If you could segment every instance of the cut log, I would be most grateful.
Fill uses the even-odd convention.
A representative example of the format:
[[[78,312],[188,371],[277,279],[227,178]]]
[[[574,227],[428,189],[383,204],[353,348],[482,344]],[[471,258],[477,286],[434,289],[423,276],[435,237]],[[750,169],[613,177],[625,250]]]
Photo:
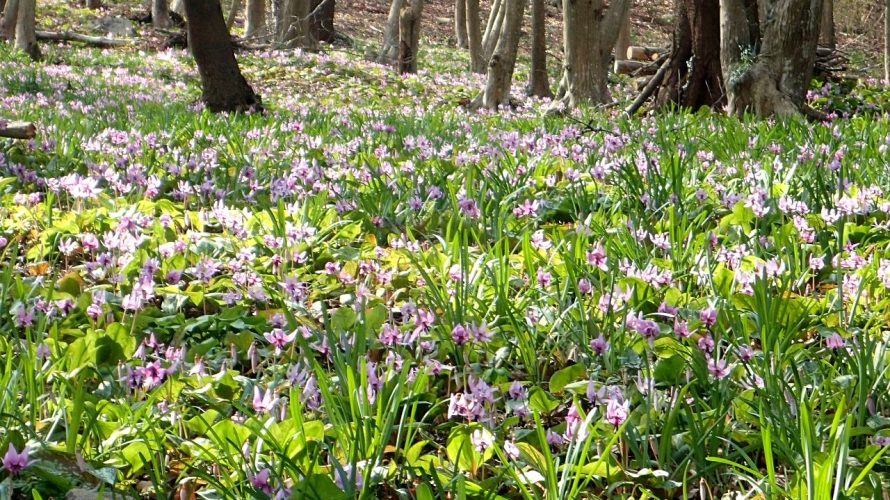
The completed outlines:
[[[615,72],[618,74],[638,76],[654,75],[658,69],[658,65],[656,64],[632,60],[621,60],[615,62]]]
[[[627,48],[626,55],[628,60],[643,61],[656,61],[668,51],[658,48],[631,46]]]
[[[125,46],[129,44],[127,40],[85,35],[68,31],[62,32],[37,31],[36,36],[38,40],[50,41],[73,42],[77,42],[102,48]]]
[[[0,120],[0,137],[3,137],[17,139],[30,139],[36,136],[36,128],[34,124],[29,122],[10,122],[6,123]]]

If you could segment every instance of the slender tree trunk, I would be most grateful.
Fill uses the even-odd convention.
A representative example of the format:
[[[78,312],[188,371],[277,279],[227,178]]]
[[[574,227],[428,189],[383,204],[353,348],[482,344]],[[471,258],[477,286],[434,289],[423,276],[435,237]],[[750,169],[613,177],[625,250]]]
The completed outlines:
[[[399,25],[399,48],[397,62],[397,71],[401,74],[417,72],[417,56],[422,12],[424,5],[424,0],[406,0],[400,12]]]
[[[749,112],[761,117],[795,115],[804,110],[804,99],[812,76],[821,21],[822,0],[775,0],[768,6],[768,15],[762,15],[767,7],[754,4],[754,0],[720,0],[721,65],[727,90],[729,113],[739,115]]]
[[[310,31],[313,42],[318,42],[333,43],[336,37],[336,32],[334,26],[334,20],[336,4],[334,0],[312,0],[312,14],[310,18]]]
[[[208,109],[214,112],[238,112],[262,109],[260,99],[242,75],[233,51],[230,35],[226,28],[221,7],[217,0],[185,0],[189,46],[197,64],[202,84],[202,99]]]
[[[152,0],[151,4],[152,24],[155,29],[167,29],[173,24],[169,12],[169,8],[167,0]]]
[[[15,44],[16,48],[25,52],[34,60],[40,59],[40,52],[37,45],[35,21],[36,21],[36,0],[20,0],[18,11],[18,18],[15,29]]]
[[[884,21],[884,32],[885,40],[884,63],[884,73],[885,85],[890,85],[890,0],[885,0]]]
[[[658,106],[671,104],[696,109],[704,106],[715,107],[725,104],[725,94],[720,63],[720,13],[719,0],[676,0],[676,15],[671,55],[668,68],[660,85],[657,101]]]
[[[483,58],[486,62],[489,62],[497,44],[502,31],[502,26],[504,21],[506,9],[506,0],[495,0],[492,6],[492,9],[483,38]]]
[[[0,23],[0,35],[4,40],[13,41],[15,36],[15,27],[17,23],[18,15],[18,11],[20,0],[8,0],[4,8],[2,23]]]
[[[465,49],[469,47],[467,27],[467,21],[466,4],[465,0],[455,0],[455,12],[454,23],[456,44],[458,48]]]
[[[101,0],[86,0],[85,4],[86,8],[91,9],[98,9],[102,7],[102,5]]]
[[[545,0],[532,0],[532,12],[531,16],[532,26],[531,32],[532,40],[531,69],[528,90],[529,95],[540,97],[552,97],[550,89],[546,63],[546,40],[545,25],[546,21]]]
[[[471,62],[471,71],[475,73],[484,73],[486,64],[483,51],[480,18],[479,0],[466,0],[466,13],[468,46]]]
[[[384,39],[382,47],[377,60],[382,64],[390,64],[396,60],[398,50],[399,28],[399,15],[405,0],[392,0],[390,11],[388,17],[387,24],[384,33]]]
[[[226,18],[226,26],[229,31],[234,25],[238,11],[241,10],[242,4],[241,5],[242,0],[232,0],[229,12]]]
[[[283,5],[280,41],[283,46],[289,48],[296,48],[313,49],[315,44],[311,34],[310,14],[311,12],[312,0],[285,0]]]
[[[256,37],[260,37],[265,33],[266,0],[247,0],[246,11],[246,36],[250,38]]]
[[[489,61],[486,87],[474,105],[496,110],[500,105],[509,103],[512,80],[518,49],[521,25],[525,8],[525,0],[504,0],[504,19],[496,48]]]
[[[563,6],[564,12],[565,76],[567,85],[565,99],[570,107],[575,107],[582,103],[595,104],[607,103],[611,99],[607,83],[609,57],[615,44],[622,19],[626,16],[631,0],[613,0],[603,15],[603,0],[564,0]]]
[[[819,41],[823,45],[832,49],[836,47],[836,42],[834,16],[834,0],[823,0],[821,24]]]
[[[630,23],[629,8],[628,11],[621,23],[615,45],[614,58],[614,71],[617,72],[618,62],[627,59],[627,50],[630,45]]]

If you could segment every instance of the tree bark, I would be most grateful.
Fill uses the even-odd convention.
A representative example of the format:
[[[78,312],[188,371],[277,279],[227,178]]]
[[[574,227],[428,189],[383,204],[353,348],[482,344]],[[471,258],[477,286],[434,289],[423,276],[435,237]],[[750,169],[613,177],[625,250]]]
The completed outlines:
[[[4,10],[7,2],[5,1],[7,0],[0,0],[0,14]]]
[[[281,31],[279,38],[281,45],[287,48],[296,48],[313,49],[315,44],[312,36],[310,19],[312,0],[284,0],[282,14]]]
[[[399,15],[405,0],[392,0],[386,27],[384,33],[384,39],[382,47],[378,57],[378,62],[382,64],[392,64],[396,59],[398,50],[399,28]]]
[[[334,26],[335,9],[336,5],[335,0],[312,0],[312,13],[310,19],[310,31],[313,42],[333,43],[336,37],[336,32]]]
[[[611,98],[608,89],[607,80],[609,65],[608,59],[615,44],[622,19],[627,16],[630,0],[613,0],[603,14],[603,0],[564,0],[563,5],[564,18],[563,29],[565,52],[565,62],[564,69],[566,85],[566,93],[564,99],[571,108],[583,103],[590,104],[600,104],[609,102]]]
[[[86,0],[85,4],[86,8],[91,9],[98,9],[102,7],[102,5],[101,0]]]
[[[804,110],[804,100],[813,72],[821,21],[822,0],[775,0],[766,6],[765,1],[759,5],[753,0],[720,0],[721,66],[728,97],[728,112],[737,116],[749,112],[761,117],[797,115]]]
[[[169,29],[172,25],[172,21],[169,12],[169,6],[167,0],[152,0],[151,4],[152,24],[155,29]]]
[[[455,0],[455,14],[454,21],[456,45],[461,49],[465,49],[469,47],[467,24],[466,4],[465,0]]]
[[[884,73],[885,85],[890,85],[890,0],[885,0],[884,21],[884,32],[885,40],[884,63]]]
[[[504,19],[496,47],[489,61],[486,87],[475,104],[493,110],[509,102],[512,80],[518,49],[521,25],[525,8],[525,0],[503,0]]]
[[[419,42],[419,36],[422,12],[424,5],[424,0],[406,0],[400,12],[399,25],[399,48],[397,60],[397,71],[401,74],[417,72],[417,54]]]
[[[266,0],[247,0],[246,9],[246,36],[249,38],[261,37],[265,33]]]
[[[15,47],[20,50],[24,51],[33,60],[38,60],[40,57],[40,52],[37,45],[36,34],[36,0],[20,0],[18,11],[18,18],[15,29]]]
[[[185,19],[186,15],[185,4],[184,5],[185,0],[173,0],[173,2],[170,6],[170,11],[174,12],[178,14]]]
[[[479,0],[466,0],[466,14],[468,46],[471,62],[471,71],[475,73],[484,73],[486,62],[484,58],[480,16]]]
[[[17,23],[18,15],[18,11],[20,0],[8,0],[4,8],[2,23],[0,23],[0,35],[4,40],[13,41],[15,36],[15,27]]]
[[[239,112],[262,109],[260,99],[242,75],[235,57],[230,36],[225,24],[221,7],[218,1],[202,0],[185,0],[189,46],[197,64],[202,84],[202,99],[208,109],[213,112]]]
[[[836,47],[836,42],[834,18],[834,0],[823,0],[820,33],[819,39],[821,44],[832,49]]]
[[[546,38],[545,25],[546,21],[545,0],[532,0],[532,16],[531,14],[532,27],[531,31],[532,41],[531,67],[528,88],[529,95],[540,97],[552,97],[547,71],[546,60]]]
[[[485,32],[483,36],[483,59],[488,63],[497,45],[499,37],[501,33],[506,9],[505,4],[506,0],[494,0]]]
[[[614,69],[617,73],[619,61],[627,59],[627,51],[630,45],[630,23],[629,8],[628,11],[621,23],[615,45],[614,61],[615,65]]]
[[[695,109],[702,107],[717,107],[725,104],[723,77],[720,62],[720,11],[719,0],[676,0],[676,14],[670,63],[660,87],[656,101],[658,106],[673,105]]]
[[[242,0],[232,0],[229,12],[226,18],[226,26],[229,31],[232,28],[236,19],[237,13],[241,8],[242,6],[241,4]]]

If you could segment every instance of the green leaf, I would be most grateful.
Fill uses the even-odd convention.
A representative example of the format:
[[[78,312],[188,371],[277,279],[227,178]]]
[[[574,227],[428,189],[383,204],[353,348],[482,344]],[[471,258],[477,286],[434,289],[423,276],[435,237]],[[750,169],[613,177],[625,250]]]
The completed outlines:
[[[345,500],[349,498],[344,491],[340,490],[329,476],[320,474],[314,474],[309,476],[304,480],[296,484],[293,489],[292,499],[327,500]]]
[[[550,391],[555,394],[561,394],[566,385],[586,376],[586,368],[580,364],[575,364],[562,369],[556,372],[551,376],[549,384]]]
[[[531,388],[529,399],[529,405],[530,409],[542,414],[548,414],[555,410],[559,406],[560,401],[552,396],[542,389],[538,387]]]

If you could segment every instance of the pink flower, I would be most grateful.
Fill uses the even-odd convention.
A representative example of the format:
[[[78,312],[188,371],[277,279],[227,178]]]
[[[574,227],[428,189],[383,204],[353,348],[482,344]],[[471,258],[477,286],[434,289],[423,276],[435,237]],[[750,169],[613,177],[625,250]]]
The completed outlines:
[[[601,334],[600,336],[592,340],[590,344],[591,349],[594,353],[598,355],[602,355],[609,350],[609,344]]]
[[[594,267],[598,268],[603,271],[608,271],[607,258],[604,248],[601,244],[599,244],[587,252],[587,259],[588,263]]]
[[[727,364],[726,360],[719,360],[712,358],[708,361],[707,365],[709,373],[713,376],[718,380],[721,380],[729,375],[731,371]]]
[[[711,328],[716,323],[717,319],[717,311],[712,308],[708,308],[700,312],[700,320],[704,323],[707,328]]]
[[[3,467],[13,476],[17,475],[27,468],[30,464],[29,457],[29,453],[27,447],[24,448],[20,454],[10,442],[8,450],[4,456],[2,462]]]
[[[620,402],[616,399],[610,399],[608,402],[605,417],[606,421],[610,423],[617,428],[627,420],[629,413],[629,401]]]
[[[259,413],[263,413],[270,412],[275,406],[278,401],[278,398],[274,396],[274,391],[270,389],[264,392],[256,385],[254,389],[252,404],[254,410]]]
[[[251,478],[251,484],[256,488],[268,495],[271,495],[273,490],[270,481],[270,476],[271,472],[267,467]]]
[[[296,330],[290,334],[285,334],[283,329],[276,328],[271,331],[264,334],[265,339],[272,345],[275,347],[275,354],[280,355],[283,349],[288,345],[293,342],[297,335],[297,331]]]
[[[846,345],[845,339],[836,332],[829,336],[826,340],[826,348],[834,350],[844,348]]]

